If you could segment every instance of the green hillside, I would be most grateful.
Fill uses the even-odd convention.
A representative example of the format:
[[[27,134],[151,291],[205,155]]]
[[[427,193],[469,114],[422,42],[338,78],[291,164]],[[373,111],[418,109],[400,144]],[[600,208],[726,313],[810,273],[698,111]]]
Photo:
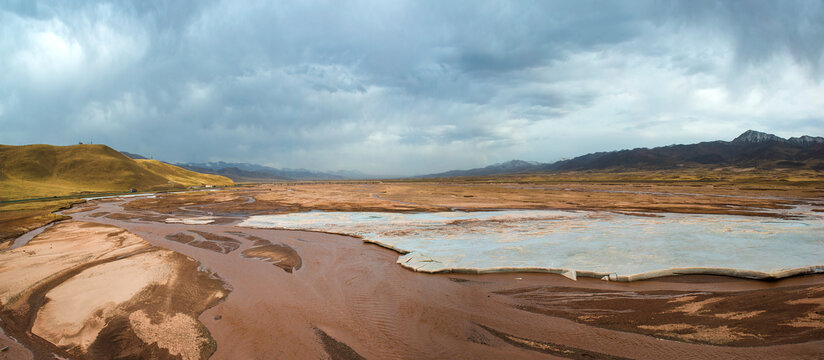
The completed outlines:
[[[69,195],[86,192],[125,192],[132,188],[142,191],[181,188],[188,186],[205,184],[218,185],[233,185],[232,181],[225,177],[197,173],[156,161],[136,161],[104,145],[74,145],[70,146],[30,145],[16,146],[0,145],[0,200]]]

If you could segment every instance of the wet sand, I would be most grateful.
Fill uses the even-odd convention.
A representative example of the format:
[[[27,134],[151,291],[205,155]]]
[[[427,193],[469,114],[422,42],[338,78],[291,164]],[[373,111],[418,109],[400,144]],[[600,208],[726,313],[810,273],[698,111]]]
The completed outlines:
[[[257,246],[243,251],[243,256],[258,258],[272,263],[272,264],[281,268],[285,271],[290,273],[301,268],[302,260],[296,251],[287,245],[277,244],[274,245],[267,245]]]
[[[31,351],[22,351],[14,344],[6,344],[7,337],[0,337],[0,347],[10,345],[11,352],[24,358],[31,355],[35,358],[144,358],[163,359],[168,358],[197,359],[206,357],[214,352],[215,347],[207,329],[195,319],[202,311],[214,305],[228,293],[220,280],[199,269],[199,263],[178,253],[153,246],[122,228],[110,225],[73,220],[61,222],[49,228],[21,247],[0,252],[0,324],[5,332]]]
[[[21,344],[15,339],[5,334],[1,329],[3,324],[0,322],[0,348],[7,346],[9,348],[0,353],[0,359],[29,360],[33,359],[33,355],[31,351]]]
[[[201,262],[201,266],[216,273],[232,291],[225,300],[198,316],[218,345],[213,359],[262,358],[361,358],[373,359],[448,358],[464,359],[601,358],[634,358],[641,359],[686,358],[706,359],[725,358],[820,358],[824,352],[824,328],[820,327],[824,297],[824,275],[813,275],[768,282],[709,276],[685,276],[624,283],[585,279],[573,281],[558,275],[509,273],[481,275],[448,274],[426,275],[408,271],[395,263],[399,254],[353,237],[313,232],[237,228],[234,223],[199,225],[171,224],[152,220],[157,213],[147,210],[135,210],[133,216],[93,217],[94,212],[125,213],[119,202],[107,201],[94,211],[71,214],[76,219],[115,225],[137,235],[153,245],[178,252]],[[302,261],[291,273],[258,258],[243,256],[244,252],[267,244],[291,248]],[[238,249],[225,253],[168,239],[176,234],[199,234],[194,231],[237,240]]]

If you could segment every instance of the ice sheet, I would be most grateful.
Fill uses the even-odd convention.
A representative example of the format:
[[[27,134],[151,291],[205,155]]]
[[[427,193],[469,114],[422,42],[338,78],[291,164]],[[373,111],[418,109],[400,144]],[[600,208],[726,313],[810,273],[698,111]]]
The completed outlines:
[[[719,272],[748,277],[769,277],[784,270],[804,268],[804,272],[824,271],[824,216],[810,212],[801,220],[715,215],[667,214],[660,217],[644,217],[603,212],[535,210],[513,210],[482,212],[394,213],[366,212],[314,212],[252,216],[239,226],[322,231],[355,235],[409,253],[399,258],[398,263],[418,271],[437,272],[441,271],[543,269],[561,273],[567,270],[575,270],[579,276],[600,276],[612,274],[625,279],[631,275],[648,274],[667,275],[662,270],[677,268],[686,273],[696,269],[732,269]],[[759,276],[746,273],[758,272],[772,275]]]

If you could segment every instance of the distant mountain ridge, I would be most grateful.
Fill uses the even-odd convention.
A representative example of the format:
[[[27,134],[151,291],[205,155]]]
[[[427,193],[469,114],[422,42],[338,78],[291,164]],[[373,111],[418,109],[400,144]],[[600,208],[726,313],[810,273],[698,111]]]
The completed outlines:
[[[778,142],[782,142],[787,141],[782,138],[775,135],[756,131],[752,130],[748,130],[732,140],[732,143],[757,143]]]
[[[796,145],[805,146],[824,143],[824,137],[816,137],[805,135],[798,137],[792,137],[788,139],[785,139],[772,134],[765,133],[752,130],[748,130],[731,141],[734,143],[766,143],[770,142],[787,143]]]
[[[792,137],[787,140],[790,143],[798,145],[806,146],[824,143],[824,137],[815,137],[804,135],[800,137]]]
[[[226,176],[234,181],[245,182],[253,182],[285,180],[329,180],[358,179],[369,178],[369,176],[360,172],[343,170],[339,171],[329,172],[314,171],[303,169],[276,168],[262,165],[246,163],[230,163],[219,161],[218,162],[198,163],[179,163],[174,165],[190,170],[205,173]]]
[[[775,168],[785,167],[824,170],[824,137],[806,135],[785,139],[775,135],[749,129],[731,141],[714,141],[683,145],[674,145],[652,148],[639,148],[635,149],[593,153],[552,163],[535,163],[514,160],[481,168],[465,170],[454,170],[440,173],[418,176],[414,178],[433,178],[467,176],[480,176],[540,172],[580,170],[644,170],[667,169],[695,166],[729,166]]]
[[[481,176],[525,172],[545,164],[533,161],[515,160],[511,160],[506,162],[498,163],[481,168],[478,168],[466,170],[455,170],[439,173],[413,177],[414,178],[439,178],[448,177],[471,176]]]

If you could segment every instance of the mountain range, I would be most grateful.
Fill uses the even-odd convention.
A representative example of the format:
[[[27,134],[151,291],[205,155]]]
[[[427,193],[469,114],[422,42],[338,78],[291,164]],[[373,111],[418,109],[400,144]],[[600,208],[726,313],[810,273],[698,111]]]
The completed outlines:
[[[812,136],[807,135],[785,139],[775,135],[752,130],[748,130],[731,141],[714,141],[683,145],[674,145],[652,148],[642,148],[605,152],[598,152],[552,163],[539,163],[516,160],[468,170],[456,170],[419,176],[414,178],[437,178],[467,176],[481,176],[541,172],[592,170],[648,170],[671,169],[686,167],[723,166],[770,168],[806,168],[820,171],[824,170],[824,137]]]
[[[506,162],[493,164],[482,168],[477,168],[466,170],[454,170],[433,174],[413,177],[416,178],[440,178],[466,176],[482,176],[500,174],[506,174],[528,172],[545,164],[533,161],[515,160],[511,160]]]
[[[803,168],[824,171],[824,137],[807,135],[785,139],[772,134],[749,130],[730,141],[711,141],[692,144],[681,144],[650,148],[640,148],[592,153],[551,163],[517,160],[513,160],[484,167],[465,170],[455,170],[425,175],[414,176],[409,178],[442,178],[468,176],[488,176],[509,174],[591,170],[621,171],[674,169],[688,167],[716,167]],[[174,165],[194,172],[224,176],[236,182],[265,182],[291,180],[333,180],[379,178],[356,171],[314,171],[303,169],[278,168],[248,163],[234,163],[220,161],[203,163],[178,163]],[[140,155],[122,152],[133,159],[146,159]]]
[[[324,172],[301,169],[277,168],[255,164],[243,163],[230,163],[219,161],[220,162],[197,163],[179,163],[174,165],[193,171],[224,176],[238,182],[262,182],[282,180],[333,180],[370,178],[369,175],[356,171],[328,171]]]

